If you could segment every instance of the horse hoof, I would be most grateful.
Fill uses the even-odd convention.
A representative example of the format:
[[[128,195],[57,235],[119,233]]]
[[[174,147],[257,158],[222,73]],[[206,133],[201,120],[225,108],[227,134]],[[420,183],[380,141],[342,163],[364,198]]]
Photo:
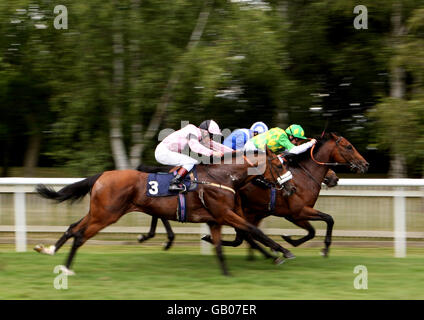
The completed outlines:
[[[321,252],[320,252],[323,257],[326,258],[328,257],[328,250],[326,249],[322,249]]]
[[[206,235],[202,237],[201,240],[211,243],[211,236],[210,235]]]
[[[295,259],[296,257],[295,255],[290,252],[286,252],[285,254],[284,252],[284,257],[287,259]]]
[[[282,237],[282,239],[291,244],[292,242],[291,236],[285,235],[280,236]]]
[[[170,242],[168,242],[164,244],[164,250],[168,250],[172,245],[172,243]]]
[[[283,264],[285,261],[285,259],[281,257],[276,257],[278,258],[274,259],[274,264],[279,265]]]
[[[76,275],[75,272],[69,269],[64,266],[60,266],[60,269],[59,270],[65,275],[72,276]]]
[[[146,240],[144,235],[142,234],[140,234],[137,238],[138,242],[140,243],[145,241]]]
[[[36,252],[42,253],[43,247],[44,249],[43,245],[39,245],[41,244],[37,245],[33,248]]]
[[[46,248],[41,244],[39,244],[34,247],[34,250],[39,253],[49,255],[54,255],[55,253],[55,246],[53,246],[53,245],[48,248]]]

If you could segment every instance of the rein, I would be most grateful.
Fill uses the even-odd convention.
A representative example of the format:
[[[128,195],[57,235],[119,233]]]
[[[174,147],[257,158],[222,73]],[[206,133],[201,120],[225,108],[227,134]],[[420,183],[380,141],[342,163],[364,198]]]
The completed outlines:
[[[350,164],[348,163],[341,163],[337,162],[333,163],[321,162],[316,160],[313,154],[314,149],[316,145],[314,144],[310,150],[311,159],[316,163],[320,165],[333,166],[350,166]],[[338,145],[338,144],[342,138],[343,137],[339,137],[336,141],[336,145]]]
[[[307,169],[300,163],[298,163],[299,167],[312,179],[321,189],[321,183],[319,183]]]

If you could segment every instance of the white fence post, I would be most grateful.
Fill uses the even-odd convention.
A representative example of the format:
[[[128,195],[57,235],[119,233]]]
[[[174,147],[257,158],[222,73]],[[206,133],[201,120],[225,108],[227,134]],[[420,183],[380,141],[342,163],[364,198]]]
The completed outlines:
[[[402,188],[396,190],[394,198],[394,239],[395,257],[400,258],[406,257],[406,204],[405,195]]]
[[[27,250],[26,227],[26,217],[25,196],[25,192],[14,192],[14,203],[15,225],[15,243],[17,252],[24,252]]]

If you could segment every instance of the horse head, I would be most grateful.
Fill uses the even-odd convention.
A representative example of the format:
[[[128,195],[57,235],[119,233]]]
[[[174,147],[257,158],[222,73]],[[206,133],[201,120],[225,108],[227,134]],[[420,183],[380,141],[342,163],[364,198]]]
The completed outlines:
[[[331,134],[326,134],[320,142],[324,145],[328,145],[328,149],[330,153],[329,160],[334,162],[338,164],[345,164],[349,165],[352,170],[358,173],[364,173],[368,170],[369,164],[356,149],[346,138],[337,135],[333,133],[329,133]]]

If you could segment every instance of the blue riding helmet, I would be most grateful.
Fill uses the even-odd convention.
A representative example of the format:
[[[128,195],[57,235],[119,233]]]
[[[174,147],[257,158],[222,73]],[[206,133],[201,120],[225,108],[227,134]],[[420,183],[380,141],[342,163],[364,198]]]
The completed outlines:
[[[262,122],[256,122],[251,126],[250,130],[254,131],[252,132],[257,132],[259,134],[263,133],[269,130],[266,124]]]

